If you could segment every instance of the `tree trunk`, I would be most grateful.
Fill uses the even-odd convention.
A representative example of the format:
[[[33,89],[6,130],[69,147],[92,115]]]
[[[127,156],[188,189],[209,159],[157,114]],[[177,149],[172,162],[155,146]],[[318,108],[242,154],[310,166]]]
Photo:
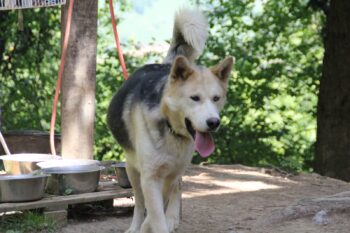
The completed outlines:
[[[323,74],[320,85],[319,99],[317,113],[317,136],[315,164],[315,171],[320,173],[320,174],[348,181],[350,181],[350,0],[330,0],[330,9],[327,17],[325,45],[325,53],[323,65]]]
[[[62,157],[67,158],[93,159],[93,139],[94,125],[95,103],[96,58],[97,22],[97,12],[98,0],[76,0],[74,4],[71,29],[64,72],[62,81],[61,94],[61,122],[62,144]],[[68,2],[62,11],[62,35],[64,34],[65,22],[68,10]]]

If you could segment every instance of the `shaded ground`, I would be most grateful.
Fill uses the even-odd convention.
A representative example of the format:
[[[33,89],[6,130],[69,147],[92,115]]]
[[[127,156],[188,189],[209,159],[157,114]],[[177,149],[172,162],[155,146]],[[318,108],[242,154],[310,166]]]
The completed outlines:
[[[186,233],[204,233],[208,232],[215,233],[290,233],[294,232],[307,233],[350,233],[350,208],[340,203],[343,208],[332,209],[321,205],[309,205],[309,200],[319,197],[327,196],[346,191],[350,191],[350,184],[333,179],[319,176],[315,174],[303,174],[287,178],[276,172],[269,170],[233,165],[213,165],[209,166],[193,166],[189,168],[184,178],[183,195],[183,219],[179,232]],[[70,221],[69,225],[61,230],[62,233],[113,233],[125,232],[131,222],[130,208],[124,208],[124,212],[117,211],[112,214],[98,214],[87,219]],[[313,220],[314,214],[323,209],[327,211],[317,219]],[[128,202],[121,201],[117,204],[128,205]]]

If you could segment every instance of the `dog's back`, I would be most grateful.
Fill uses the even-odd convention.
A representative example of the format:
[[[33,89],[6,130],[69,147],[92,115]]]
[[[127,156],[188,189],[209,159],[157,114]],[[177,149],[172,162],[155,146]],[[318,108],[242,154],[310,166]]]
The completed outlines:
[[[121,146],[125,149],[130,150],[134,147],[127,128],[127,122],[131,117],[132,110],[135,104],[143,104],[151,109],[159,105],[163,90],[171,67],[170,64],[153,64],[144,66],[136,71],[121,87],[118,92],[113,98],[110,104],[107,117],[107,123],[113,135]],[[158,86],[158,88],[154,87]]]

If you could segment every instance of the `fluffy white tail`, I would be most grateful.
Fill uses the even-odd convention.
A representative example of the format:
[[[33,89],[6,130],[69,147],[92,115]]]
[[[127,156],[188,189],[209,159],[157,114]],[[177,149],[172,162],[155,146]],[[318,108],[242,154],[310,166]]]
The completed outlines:
[[[164,60],[164,63],[170,63],[174,60],[176,56],[181,55],[185,56],[192,62],[202,53],[206,42],[208,37],[208,23],[206,18],[201,11],[197,10],[181,9],[176,13],[172,39],[171,44],[166,57]]]

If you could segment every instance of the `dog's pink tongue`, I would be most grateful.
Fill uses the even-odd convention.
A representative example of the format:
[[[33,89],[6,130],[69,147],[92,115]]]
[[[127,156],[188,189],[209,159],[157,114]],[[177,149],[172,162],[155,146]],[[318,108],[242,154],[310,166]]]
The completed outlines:
[[[198,153],[203,157],[207,157],[211,154],[212,154],[215,148],[214,140],[213,139],[210,133],[203,133],[196,131],[195,140],[195,148]]]

